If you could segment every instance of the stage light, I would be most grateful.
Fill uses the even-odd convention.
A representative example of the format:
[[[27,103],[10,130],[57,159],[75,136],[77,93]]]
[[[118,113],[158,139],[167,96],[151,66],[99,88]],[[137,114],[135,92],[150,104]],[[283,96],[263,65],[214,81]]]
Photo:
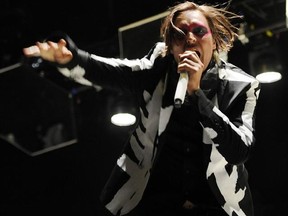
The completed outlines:
[[[282,77],[281,73],[273,71],[268,71],[261,73],[256,76],[256,79],[260,81],[262,83],[270,83],[278,81],[282,79]]]
[[[281,80],[282,76],[281,73],[282,67],[276,55],[272,52],[266,51],[268,52],[263,53],[257,57],[254,61],[255,68],[256,72],[256,79],[257,79],[262,83],[272,83]]]
[[[282,79],[282,66],[277,48],[273,46],[268,47],[262,50],[258,50],[250,53],[249,57],[251,74],[257,78],[261,83],[271,83],[276,82]]]
[[[137,120],[137,110],[135,102],[135,98],[132,95],[128,94],[120,94],[113,97],[113,101],[110,106],[111,106],[110,117],[111,123],[117,126],[123,127],[124,126],[131,126],[135,124]]]
[[[116,113],[111,117],[111,121],[114,125],[121,126],[130,126],[134,124],[135,124],[136,120],[136,116],[130,113],[126,113],[120,112],[121,113]]]

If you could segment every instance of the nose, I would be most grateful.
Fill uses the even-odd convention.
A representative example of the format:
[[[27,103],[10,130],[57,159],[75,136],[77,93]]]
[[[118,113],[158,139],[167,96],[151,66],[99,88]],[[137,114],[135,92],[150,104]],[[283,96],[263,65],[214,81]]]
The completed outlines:
[[[188,32],[186,36],[186,44],[189,45],[193,45],[197,40],[193,33],[192,32]]]

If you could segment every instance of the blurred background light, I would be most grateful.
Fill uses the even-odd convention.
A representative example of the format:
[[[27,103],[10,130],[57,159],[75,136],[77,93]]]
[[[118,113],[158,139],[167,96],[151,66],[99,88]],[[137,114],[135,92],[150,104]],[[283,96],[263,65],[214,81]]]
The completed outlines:
[[[114,113],[116,114],[112,115],[111,120],[112,123],[117,126],[130,126],[134,124],[135,124],[136,120],[136,116],[130,113]]]
[[[273,71],[266,71],[268,72],[264,72],[257,75],[256,78],[258,80],[262,83],[270,83],[278,81],[282,79],[282,77],[281,73]]]
[[[137,120],[137,111],[136,100],[134,96],[132,94],[128,93],[120,93],[116,92],[118,93],[111,94],[108,104],[109,110],[108,110],[110,118],[111,123],[117,126],[123,127],[127,126],[131,126],[135,124]]]
[[[261,83],[271,83],[276,82],[282,79],[282,77],[283,67],[279,57],[279,52],[277,44],[272,44],[268,43],[268,44],[262,47],[261,48],[251,52],[249,55],[250,66],[251,74],[257,78]]]

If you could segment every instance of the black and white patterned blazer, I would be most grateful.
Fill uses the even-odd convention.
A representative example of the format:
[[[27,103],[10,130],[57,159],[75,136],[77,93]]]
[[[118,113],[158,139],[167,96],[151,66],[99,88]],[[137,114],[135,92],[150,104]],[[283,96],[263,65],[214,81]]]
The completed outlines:
[[[85,85],[99,85],[103,87],[133,92],[138,95],[139,100],[140,118],[139,123],[126,145],[122,155],[118,158],[117,163],[103,191],[101,198],[107,209],[114,215],[124,215],[130,212],[140,201],[148,181],[157,150],[157,143],[159,136],[164,132],[174,106],[172,102],[164,100],[164,95],[175,90],[169,91],[165,88],[167,71],[171,70],[173,59],[169,56],[161,57],[165,44],[161,42],[157,43],[145,57],[133,60],[112,58],[105,58],[91,54],[77,48],[68,37],[69,47],[73,52],[74,57],[70,64],[59,67],[60,72],[76,81]],[[196,92],[199,110],[201,117],[200,123],[203,129],[204,160],[206,165],[206,177],[209,184],[218,201],[229,216],[253,216],[253,210],[252,199],[248,183],[248,175],[244,165],[248,158],[254,142],[254,133],[255,109],[260,87],[257,80],[232,64],[222,61],[220,66],[215,65],[206,72],[201,81],[201,89]]]

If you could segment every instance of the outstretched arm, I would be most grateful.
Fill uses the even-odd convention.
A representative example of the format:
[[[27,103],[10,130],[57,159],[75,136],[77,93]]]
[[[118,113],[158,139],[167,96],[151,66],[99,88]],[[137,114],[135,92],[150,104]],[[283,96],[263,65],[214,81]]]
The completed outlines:
[[[64,39],[60,39],[57,43],[50,41],[45,42],[41,43],[42,42],[36,42],[36,44],[32,46],[24,48],[23,47],[23,52],[26,57],[40,57],[45,60],[47,61],[54,62],[60,64],[66,64],[72,60],[73,56],[72,52],[66,47],[67,43]]]

